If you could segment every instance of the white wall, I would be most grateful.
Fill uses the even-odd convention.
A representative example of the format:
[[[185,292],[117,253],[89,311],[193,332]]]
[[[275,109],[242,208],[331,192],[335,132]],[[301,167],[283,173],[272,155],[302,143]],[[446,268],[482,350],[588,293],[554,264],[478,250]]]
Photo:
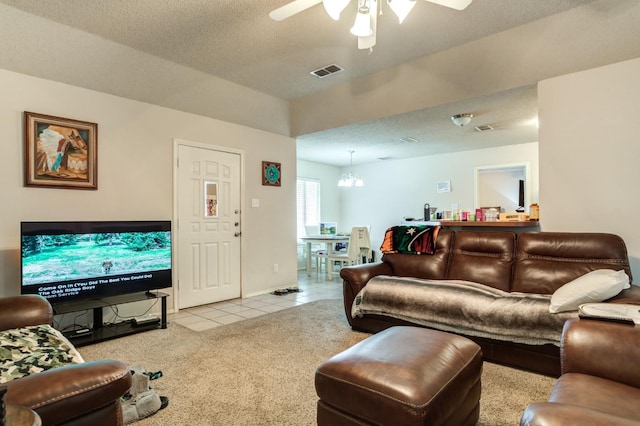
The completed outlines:
[[[640,279],[640,232],[637,223],[640,204],[637,187],[640,180],[638,161],[640,157],[640,133],[638,126],[638,113],[640,106],[640,58],[539,82],[538,96],[539,109],[540,181],[540,212],[542,229],[552,231],[575,231],[608,232],[620,235],[626,243],[636,284]]]
[[[22,220],[93,220],[172,219],[173,205],[173,138],[244,150],[244,207],[242,212],[243,294],[247,296],[294,284],[297,279],[295,256],[295,182],[296,174],[295,141],[287,137],[234,124],[7,71],[0,70],[0,126],[3,130],[0,160],[0,196],[3,204],[0,217],[0,296],[19,294],[20,271],[19,226]],[[23,110],[98,123],[98,191],[23,187]],[[261,164],[263,160],[282,162],[282,187],[269,187],[261,185]],[[250,198],[260,198],[260,208],[251,208]],[[273,263],[279,264],[279,273],[273,273]]]
[[[469,210],[474,209],[474,169],[478,167],[519,162],[531,162],[531,184],[532,202],[537,202],[538,186],[538,142],[495,148],[461,152],[400,160],[388,160],[350,168],[362,175],[366,183],[364,188],[341,188],[342,222],[346,227],[362,225],[371,225],[371,239],[379,260],[379,248],[386,229],[391,226],[400,224],[404,217],[423,218],[423,205],[428,202],[431,207],[437,207],[441,210],[450,209],[453,203],[457,203],[460,209]],[[451,180],[451,193],[437,193],[436,188],[437,182]]]

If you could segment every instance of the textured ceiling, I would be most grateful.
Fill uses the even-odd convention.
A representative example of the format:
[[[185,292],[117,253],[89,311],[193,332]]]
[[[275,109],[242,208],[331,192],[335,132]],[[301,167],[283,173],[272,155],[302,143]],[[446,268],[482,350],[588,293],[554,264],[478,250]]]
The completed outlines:
[[[357,9],[353,0],[339,22],[331,21],[320,4],[280,22],[272,21],[267,14],[290,0],[0,0],[8,6],[103,38],[285,100],[293,100],[325,91],[342,84],[485,37],[592,3],[610,5],[633,4],[635,0],[475,0],[462,12],[420,0],[401,26],[384,1],[378,24],[378,42],[372,52],[357,49],[356,39],[349,32]],[[486,96],[298,136],[298,158],[336,165],[346,165],[349,161],[348,150],[355,149],[354,163],[374,161],[379,157],[400,158],[537,141],[537,128],[533,122],[538,114],[535,85],[526,86]],[[345,71],[325,79],[317,79],[308,72],[333,63],[340,65]],[[476,116],[472,124],[462,128],[454,126],[449,119],[451,114],[473,112]],[[490,123],[495,129],[489,132],[476,132],[472,127]],[[406,137],[416,138],[417,142],[397,142]],[[586,32],[575,36],[590,37]],[[29,74],[39,75],[37,69]]]
[[[399,25],[395,16],[382,1],[383,13],[378,22],[378,43],[371,53],[356,48],[356,38],[349,33],[356,13],[356,0],[352,1],[338,22],[331,20],[320,4],[283,21],[275,22],[268,17],[269,12],[289,2],[284,0],[2,0],[5,4],[152,54],[284,99],[294,99],[384,69],[491,34],[548,16],[588,2],[583,0],[476,0],[462,12],[420,0],[403,24]],[[340,65],[346,71],[327,79],[319,80],[309,75],[310,71],[334,63]]]
[[[537,141],[537,91],[535,86],[528,86],[465,101],[421,110],[395,116],[328,130],[314,134],[297,137],[298,150],[305,153],[305,157],[321,159],[329,154],[342,164],[350,160],[349,148],[354,150],[354,164],[366,159],[368,163],[373,159],[396,159],[502,146]],[[449,118],[456,113],[473,112],[475,116],[470,124],[464,127],[456,127]],[[478,132],[475,126],[490,125],[494,130]]]

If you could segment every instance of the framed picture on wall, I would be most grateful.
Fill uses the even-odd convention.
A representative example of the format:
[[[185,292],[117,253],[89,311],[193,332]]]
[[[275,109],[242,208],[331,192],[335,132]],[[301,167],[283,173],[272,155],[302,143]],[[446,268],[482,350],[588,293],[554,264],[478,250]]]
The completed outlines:
[[[97,190],[97,124],[78,120],[58,117],[30,112],[24,112],[25,128],[24,138],[25,150],[25,186]]]
[[[281,186],[281,163],[265,161],[262,161],[262,185],[271,186]]]

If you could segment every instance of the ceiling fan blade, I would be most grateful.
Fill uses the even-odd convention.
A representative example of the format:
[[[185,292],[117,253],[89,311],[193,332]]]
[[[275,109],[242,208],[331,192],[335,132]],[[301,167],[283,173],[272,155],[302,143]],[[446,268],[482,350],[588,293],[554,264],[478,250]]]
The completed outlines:
[[[425,0],[432,3],[451,8],[458,10],[463,10],[473,1],[471,0]]]
[[[280,21],[285,19],[318,4],[322,2],[322,0],[295,0],[269,13],[270,18],[276,21]]]
[[[369,5],[370,11],[372,35],[365,37],[358,37],[358,49],[371,49],[376,43],[377,24],[378,10],[378,0],[370,0]]]

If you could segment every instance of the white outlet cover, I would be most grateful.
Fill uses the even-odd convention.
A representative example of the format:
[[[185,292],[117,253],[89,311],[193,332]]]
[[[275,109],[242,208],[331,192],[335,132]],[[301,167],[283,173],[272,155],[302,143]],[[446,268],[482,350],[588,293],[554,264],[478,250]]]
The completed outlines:
[[[255,198],[253,198],[252,201],[252,207],[258,207],[260,206],[260,202],[259,199]]]

